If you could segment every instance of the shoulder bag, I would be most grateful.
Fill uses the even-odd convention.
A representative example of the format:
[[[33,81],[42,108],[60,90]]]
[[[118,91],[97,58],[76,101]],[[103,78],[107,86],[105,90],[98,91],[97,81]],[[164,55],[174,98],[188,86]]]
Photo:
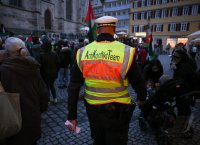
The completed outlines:
[[[18,133],[21,129],[22,123],[21,113],[20,104],[20,97],[19,93],[11,93],[5,92],[5,91],[0,81],[0,139],[4,139],[8,137]]]

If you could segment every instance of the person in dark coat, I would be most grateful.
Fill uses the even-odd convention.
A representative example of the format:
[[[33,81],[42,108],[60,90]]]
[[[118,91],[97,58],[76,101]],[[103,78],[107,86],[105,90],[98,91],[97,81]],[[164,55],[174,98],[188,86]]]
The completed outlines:
[[[3,41],[0,37],[0,50],[1,50],[5,49],[3,47]]]
[[[39,38],[37,37],[33,37],[33,45],[30,50],[31,52],[31,54],[38,62],[40,58],[40,54],[42,50],[41,51],[42,47],[42,46],[40,42],[39,43]]]
[[[142,46],[138,48],[137,57],[137,63],[140,70],[142,72],[143,69],[146,62],[147,53],[144,47]]]
[[[59,62],[58,57],[56,53],[52,52],[51,47],[52,49],[51,43],[50,41],[46,41],[44,45],[44,53],[41,54],[40,58],[41,70],[41,74],[46,84],[48,89],[50,90],[53,98],[53,102],[56,103],[57,103],[57,99],[55,87],[54,88],[54,83],[58,75],[59,66]],[[49,99],[50,101],[50,98]]]
[[[11,37],[6,40],[5,45],[5,49],[8,51],[9,57],[5,59],[0,67],[0,79],[3,86],[6,92],[15,93],[20,93],[20,101],[22,120],[22,129],[16,134],[12,136],[5,139],[6,145],[36,145],[37,140],[41,137],[41,113],[47,109],[48,105],[48,92],[45,84],[40,74],[39,63],[35,59],[28,55],[28,51],[25,47],[24,42],[18,38]]]
[[[171,66],[173,70],[173,78],[175,79],[179,79],[183,81],[188,87],[180,92],[183,94],[188,92],[194,89],[195,89],[195,87],[199,86],[199,81],[198,83],[195,77],[196,64],[193,64],[193,61],[191,61],[188,55],[184,50],[180,49],[175,49],[172,54]],[[191,102],[185,99],[184,101],[182,98],[177,98],[176,101],[177,103],[178,115],[190,115],[191,113]]]
[[[158,82],[159,78],[163,75],[163,67],[161,63],[157,58],[156,60],[152,60],[147,64],[144,66],[143,72],[143,76],[146,82],[150,80],[154,83],[154,84]]]
[[[60,68],[59,73],[59,85],[58,87],[62,89],[63,88],[67,88],[68,80],[68,74],[69,70],[68,68],[71,61],[71,51],[69,46],[67,42],[66,42],[62,44],[61,47],[60,51],[58,57],[59,55],[59,64]]]

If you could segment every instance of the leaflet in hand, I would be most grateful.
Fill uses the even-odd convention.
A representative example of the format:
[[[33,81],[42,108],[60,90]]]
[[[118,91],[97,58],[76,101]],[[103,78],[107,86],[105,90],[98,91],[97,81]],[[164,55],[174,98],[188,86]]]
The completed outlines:
[[[71,125],[69,126],[73,126],[73,125],[68,119],[65,123],[66,126]],[[80,127],[76,126],[75,133],[79,133],[80,131]]]

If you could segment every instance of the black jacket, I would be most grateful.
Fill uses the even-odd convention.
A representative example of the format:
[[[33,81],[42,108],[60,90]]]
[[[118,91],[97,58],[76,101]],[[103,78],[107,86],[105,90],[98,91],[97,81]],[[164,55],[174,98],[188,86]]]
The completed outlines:
[[[32,57],[28,57],[14,56],[16,57],[12,57],[5,59],[0,67],[0,76],[2,84],[6,92],[16,93],[20,93],[20,102],[22,118],[22,127],[21,131],[17,134],[7,139],[8,143],[7,145],[30,145],[39,138],[40,138],[41,132],[41,112],[43,112],[47,109],[48,105],[48,92],[46,86],[43,81],[40,74],[39,68],[39,64]]]
[[[42,53],[40,57],[41,71],[42,77],[46,80],[54,80],[56,79],[58,75],[59,65],[59,60],[57,54],[53,52],[45,52],[43,53]]]

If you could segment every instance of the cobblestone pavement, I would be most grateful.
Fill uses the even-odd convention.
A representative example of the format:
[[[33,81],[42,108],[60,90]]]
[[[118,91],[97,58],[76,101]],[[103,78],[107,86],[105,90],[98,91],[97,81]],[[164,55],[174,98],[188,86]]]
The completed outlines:
[[[78,105],[78,118],[79,126],[81,129],[81,133],[77,134],[69,132],[64,123],[66,121],[67,107],[67,89],[58,89],[55,83],[57,89],[58,99],[58,104],[50,104],[48,111],[42,114],[42,138],[38,141],[38,145],[89,145],[93,142],[90,136],[90,132],[89,125],[84,105],[83,100],[80,99]],[[139,110],[136,106],[130,125],[128,145],[157,145],[154,134],[150,130],[146,132],[141,131],[139,127],[137,118],[139,114]],[[175,138],[171,141],[172,145],[200,145],[200,103],[196,103],[196,105],[193,109],[194,114],[195,118],[193,124],[194,132],[194,136],[189,139]],[[168,74],[172,74],[169,68],[169,57],[165,55],[159,57],[164,67],[164,71]],[[130,88],[130,93],[132,96],[136,93]]]

